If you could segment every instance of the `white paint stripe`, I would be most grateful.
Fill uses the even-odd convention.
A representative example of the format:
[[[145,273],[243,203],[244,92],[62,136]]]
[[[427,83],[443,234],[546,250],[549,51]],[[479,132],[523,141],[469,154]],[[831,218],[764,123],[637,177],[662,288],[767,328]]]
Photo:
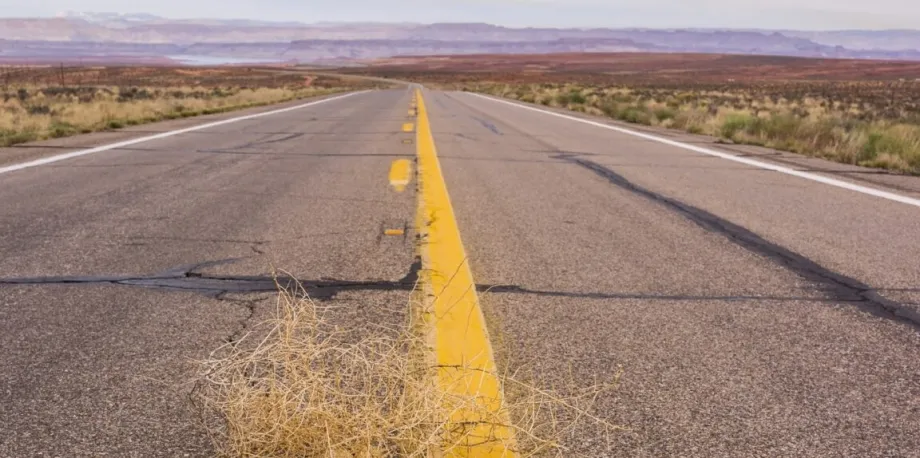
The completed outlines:
[[[913,206],[920,207],[920,199],[910,197],[860,185],[812,173],[800,171],[791,168],[738,156],[706,148],[680,142],[615,126],[558,113],[475,93],[468,94],[491,101],[574,121],[634,136],[648,140],[748,165],[794,176],[829,185]]]
[[[262,117],[274,115],[297,110],[316,105],[368,92],[362,91],[342,95],[286,108],[249,115],[199,125],[187,128],[143,137],[84,150],[80,150],[8,166],[0,167],[0,174],[2,174],[48,164],[86,155],[107,151],[146,142],[219,126]]]

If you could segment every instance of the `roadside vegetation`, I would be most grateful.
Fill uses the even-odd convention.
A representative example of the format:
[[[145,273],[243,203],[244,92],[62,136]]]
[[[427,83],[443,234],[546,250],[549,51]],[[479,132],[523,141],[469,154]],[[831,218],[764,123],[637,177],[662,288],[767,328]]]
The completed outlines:
[[[630,123],[674,129],[717,137],[726,142],[761,146],[825,158],[844,163],[885,169],[920,175],[920,82],[885,83],[825,83],[817,82],[795,83],[699,85],[677,84],[653,86],[546,83],[515,84],[482,81],[462,83],[459,88],[542,105],[607,117]]]
[[[418,323],[408,323],[400,329],[372,328],[356,338],[352,332],[338,328],[326,319],[332,312],[320,308],[302,290],[279,293],[277,318],[256,328],[245,338],[218,349],[202,366],[202,373],[193,395],[221,457],[349,457],[427,457],[451,450],[458,454],[470,444],[497,442],[520,452],[521,457],[541,456],[562,457],[580,456],[563,442],[575,431],[587,426],[597,433],[597,441],[609,441],[620,428],[593,414],[593,402],[602,391],[615,388],[617,380],[565,395],[532,387],[512,376],[502,376],[507,395],[505,404],[516,438],[511,444],[505,438],[472,436],[472,425],[450,422],[451,413],[460,410],[476,414],[485,425],[500,422],[502,417],[476,398],[447,394],[435,382],[439,369],[428,362],[428,346]]]
[[[357,88],[362,83],[328,78],[318,78],[299,73],[286,73],[266,70],[222,69],[133,68],[115,69],[27,69],[6,70],[0,80],[0,147],[50,138],[56,138],[165,120],[205,115],[323,95]]]

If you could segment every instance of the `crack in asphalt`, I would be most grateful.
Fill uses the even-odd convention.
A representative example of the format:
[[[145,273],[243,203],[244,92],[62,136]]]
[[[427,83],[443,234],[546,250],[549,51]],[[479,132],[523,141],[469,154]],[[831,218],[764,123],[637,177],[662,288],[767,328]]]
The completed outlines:
[[[755,300],[799,302],[841,302],[842,300],[834,298],[799,296],[741,295],[704,295],[629,293],[590,292],[578,292],[535,290],[516,285],[481,285],[476,288],[482,293],[501,294],[513,294],[532,295],[546,297],[555,297],[589,299],[625,299],[673,301],[741,301]],[[842,301],[846,302],[857,302],[855,301]]]
[[[404,277],[395,281],[354,281],[334,279],[308,280],[284,275],[276,276],[251,276],[209,275],[195,272],[203,268],[223,265],[235,262],[241,258],[235,258],[175,267],[154,275],[92,276],[59,276],[20,278],[0,278],[0,286],[61,285],[114,285],[201,293],[223,301],[228,301],[246,306],[250,311],[250,316],[243,321],[250,320],[255,311],[254,306],[266,298],[253,299],[231,298],[231,294],[275,293],[280,289],[295,290],[301,287],[313,300],[332,300],[340,293],[350,291],[412,291],[417,287],[422,269],[421,259],[417,257]],[[733,295],[715,296],[695,295],[560,291],[531,289],[519,285],[503,284],[478,284],[476,290],[484,294],[515,294],[554,297],[593,299],[627,299],[677,301],[740,301],[747,300],[837,302],[857,302],[860,300],[845,300],[838,298],[826,298],[783,296],[757,296]],[[227,338],[231,341],[246,329],[244,328]]]
[[[142,287],[146,288],[196,292],[220,299],[231,293],[257,293],[276,292],[280,289],[291,290],[303,288],[313,300],[329,300],[346,291],[410,291],[416,287],[422,267],[420,259],[416,259],[405,276],[397,281],[354,281],[330,279],[312,280],[295,278],[287,275],[269,276],[249,276],[211,275],[195,272],[199,269],[233,263],[241,258],[228,259],[175,267],[153,275],[81,276],[59,276],[0,279],[0,286],[35,285],[113,285]]]
[[[223,148],[204,150],[197,150],[199,152],[230,153],[239,150],[249,149],[260,145],[264,145],[276,143],[280,143],[296,139],[304,136],[307,133],[299,132],[291,132],[282,134],[281,133],[269,134],[258,140],[245,143],[241,145]]]
[[[183,237],[163,236],[130,236],[125,239],[132,242],[145,240],[156,241],[191,242],[215,243],[224,244],[263,245],[273,243],[269,240],[256,240],[234,239],[206,238]]]
[[[843,302],[853,303],[861,309],[876,316],[905,323],[920,330],[920,314],[880,295],[877,290],[858,280],[830,270],[800,254],[769,241],[749,230],[704,210],[660,194],[635,184],[610,169],[590,160],[579,158],[570,154],[558,154],[553,159],[560,159],[589,170],[613,184],[623,189],[648,199],[680,214],[709,232],[721,234],[739,246],[773,261],[803,278],[822,286],[825,292],[834,299]]]
[[[228,344],[235,344],[241,339],[250,325],[252,320],[255,317],[257,305],[268,298],[246,299],[229,297],[227,293],[221,293],[214,297],[220,301],[228,302],[245,308],[247,312],[246,316],[240,320],[238,329],[234,330],[225,340]]]

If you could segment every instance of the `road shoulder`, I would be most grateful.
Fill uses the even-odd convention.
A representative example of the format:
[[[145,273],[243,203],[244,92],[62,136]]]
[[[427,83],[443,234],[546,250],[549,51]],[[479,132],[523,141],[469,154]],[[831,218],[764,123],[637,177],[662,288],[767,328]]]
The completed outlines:
[[[169,120],[123,128],[27,143],[0,148],[0,167],[14,165],[83,149],[100,147],[105,145],[129,141],[145,137],[193,127],[205,124],[287,108],[340,96],[343,92],[251,108],[235,110],[224,113]]]

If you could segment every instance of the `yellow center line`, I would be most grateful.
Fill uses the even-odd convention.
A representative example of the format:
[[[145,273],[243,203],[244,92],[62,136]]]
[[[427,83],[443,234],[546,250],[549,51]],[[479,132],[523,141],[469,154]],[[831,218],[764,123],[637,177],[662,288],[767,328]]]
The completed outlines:
[[[425,311],[429,319],[435,362],[438,368],[437,383],[444,392],[447,411],[452,412],[443,452],[445,457],[517,457],[516,448],[502,389],[478,296],[438,158],[422,93],[418,89],[417,94],[419,116],[417,130],[418,174],[420,186],[419,211],[416,221],[423,267],[422,279],[425,292]]]
[[[403,192],[411,181],[412,163],[406,159],[400,159],[392,162],[391,168],[389,174],[389,184],[398,192]]]
[[[412,123],[405,123],[402,128],[403,132],[411,133],[412,132],[415,130],[415,125]]]

